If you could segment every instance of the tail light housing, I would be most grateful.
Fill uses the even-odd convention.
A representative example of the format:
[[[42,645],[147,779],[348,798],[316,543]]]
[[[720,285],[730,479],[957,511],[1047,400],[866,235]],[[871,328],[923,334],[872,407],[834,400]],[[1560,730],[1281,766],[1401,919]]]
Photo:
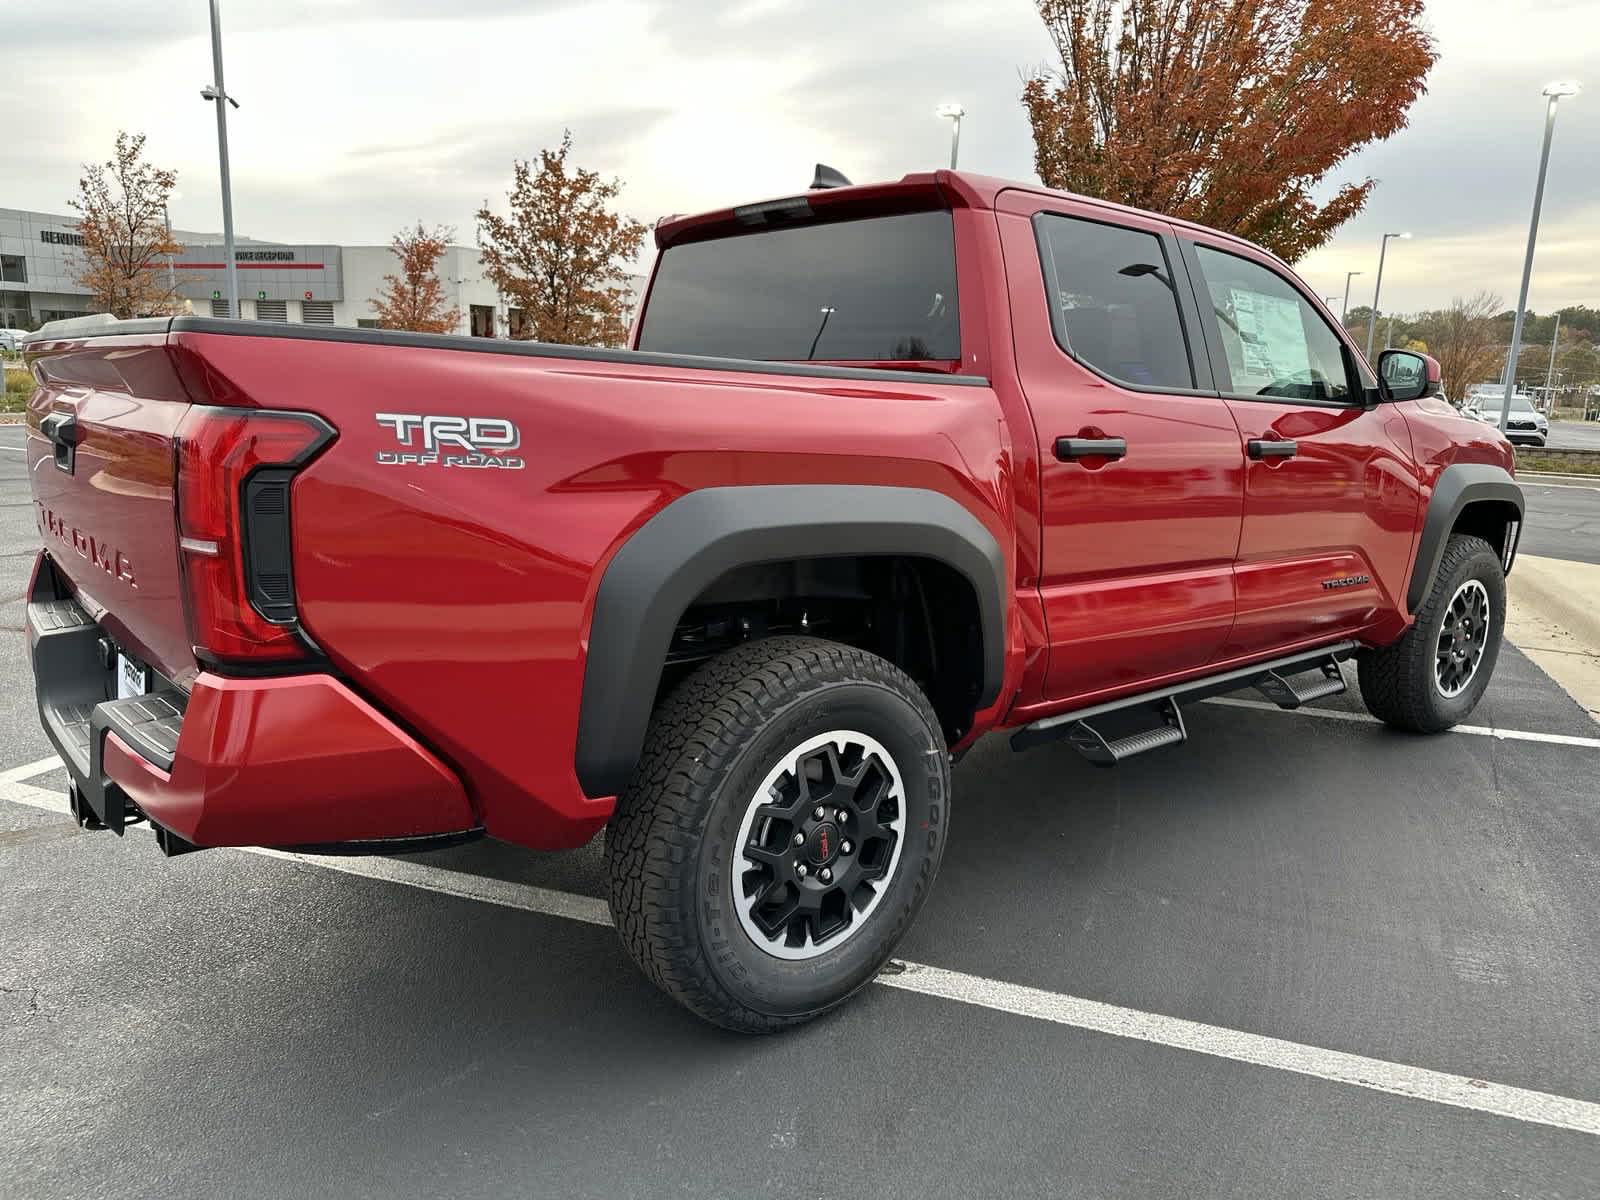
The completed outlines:
[[[175,433],[177,518],[188,627],[196,658],[219,665],[266,666],[310,659],[313,651],[299,630],[291,558],[290,491],[294,474],[310,462],[336,435],[332,427],[315,414],[195,405],[186,412]]]

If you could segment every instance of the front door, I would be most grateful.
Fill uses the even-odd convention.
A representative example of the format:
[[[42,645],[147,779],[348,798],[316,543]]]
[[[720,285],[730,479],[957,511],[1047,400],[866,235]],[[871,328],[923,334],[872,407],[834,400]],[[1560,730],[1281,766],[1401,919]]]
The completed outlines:
[[[1238,616],[1221,655],[1235,657],[1356,633],[1387,608],[1400,606],[1414,534],[1418,494],[1407,425],[1393,405],[1375,404],[1354,350],[1289,275],[1266,258],[1236,244],[1198,234],[1184,243],[1217,383],[1234,415],[1246,455],[1244,516],[1236,574]]]
[[[1156,218],[1017,191],[1002,194],[997,210],[1005,256],[1019,378],[1032,411],[1041,464],[1041,596],[1050,648],[1044,698],[1084,700],[1204,666],[1219,653],[1234,619],[1233,563],[1241,524],[1244,454],[1229,407],[1213,390],[1198,330],[1196,311],[1171,228]]]

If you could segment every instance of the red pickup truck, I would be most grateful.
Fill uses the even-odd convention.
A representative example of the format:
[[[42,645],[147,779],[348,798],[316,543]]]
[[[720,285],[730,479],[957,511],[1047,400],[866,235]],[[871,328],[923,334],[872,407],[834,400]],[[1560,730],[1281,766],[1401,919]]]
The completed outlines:
[[[1368,709],[1401,730],[1442,731],[1471,712],[1495,667],[1523,504],[1505,439],[1441,401],[1437,363],[1406,351],[1386,351],[1376,370],[1284,263],[1234,236],[1089,199],[943,170],[881,185],[837,187],[660,223],[657,263],[629,351],[185,317],[43,331],[25,349],[38,385],[28,418],[30,471],[43,543],[26,611],[42,721],[71,772],[71,805],[83,824],[117,830],[146,819],[167,853],[228,844],[396,852],[482,834],[538,848],[577,847],[605,827],[611,904],[624,945],[651,979],[697,1014],[730,1028],[771,1031],[823,1013],[874,977],[920,908],[951,832],[951,762],[987,731],[1010,726],[1016,746],[1060,737],[1099,765],[1186,740],[1181,704],[1252,686],[1285,708],[1342,690],[1352,657]]]

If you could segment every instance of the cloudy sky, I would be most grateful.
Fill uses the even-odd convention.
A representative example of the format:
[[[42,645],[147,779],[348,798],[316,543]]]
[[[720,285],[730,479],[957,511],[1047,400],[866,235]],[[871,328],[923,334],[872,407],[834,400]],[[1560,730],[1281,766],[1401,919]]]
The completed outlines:
[[[990,174],[1033,180],[1031,134],[1017,97],[1023,75],[1048,62],[1051,47],[1030,0],[964,0],[960,3],[860,0],[660,0],[650,3],[507,0],[223,0],[228,87],[244,106],[229,116],[237,232],[278,241],[380,243],[407,221],[451,224],[470,243],[473,211],[483,199],[503,200],[513,157],[530,157],[572,128],[578,162],[625,178],[624,208],[642,219],[801,190],[818,158],[865,182],[947,162],[949,126],[932,115],[938,101],[965,103],[961,165]],[[1592,75],[1589,94],[1562,103],[1529,307],[1600,301],[1600,0],[1429,0],[1427,17],[1442,57],[1406,131],[1342,165],[1335,180],[1374,175],[1380,182],[1365,212],[1299,267],[1321,293],[1342,293],[1346,270],[1361,270],[1351,302],[1368,302],[1381,232],[1414,230],[1389,256],[1384,307],[1411,311],[1486,287],[1515,302],[1548,79]],[[0,153],[0,206],[63,211],[82,161],[105,157],[119,127],[148,133],[150,156],[181,171],[174,223],[186,229],[220,229],[213,114],[197,92],[212,77],[205,0],[78,0],[0,4],[10,111]]]

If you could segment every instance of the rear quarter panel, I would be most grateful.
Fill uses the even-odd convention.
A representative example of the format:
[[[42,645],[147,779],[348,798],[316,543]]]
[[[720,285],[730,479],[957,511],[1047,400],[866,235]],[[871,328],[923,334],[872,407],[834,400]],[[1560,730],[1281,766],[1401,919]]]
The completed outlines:
[[[294,483],[294,567],[302,621],[309,633],[355,684],[459,770],[490,834],[545,848],[579,844],[604,824],[613,799],[584,797],[574,775],[573,760],[589,618],[601,569],[629,533],[678,496],[697,488],[756,483],[856,483],[929,488],[953,497],[982,520],[1013,562],[1012,463],[993,391],[938,381],[861,382],[534,358],[519,354],[182,333],[176,337],[260,405],[315,411],[339,429],[339,438]],[[521,470],[382,464],[378,455],[398,448],[394,431],[375,421],[377,412],[505,418],[519,426]]]

